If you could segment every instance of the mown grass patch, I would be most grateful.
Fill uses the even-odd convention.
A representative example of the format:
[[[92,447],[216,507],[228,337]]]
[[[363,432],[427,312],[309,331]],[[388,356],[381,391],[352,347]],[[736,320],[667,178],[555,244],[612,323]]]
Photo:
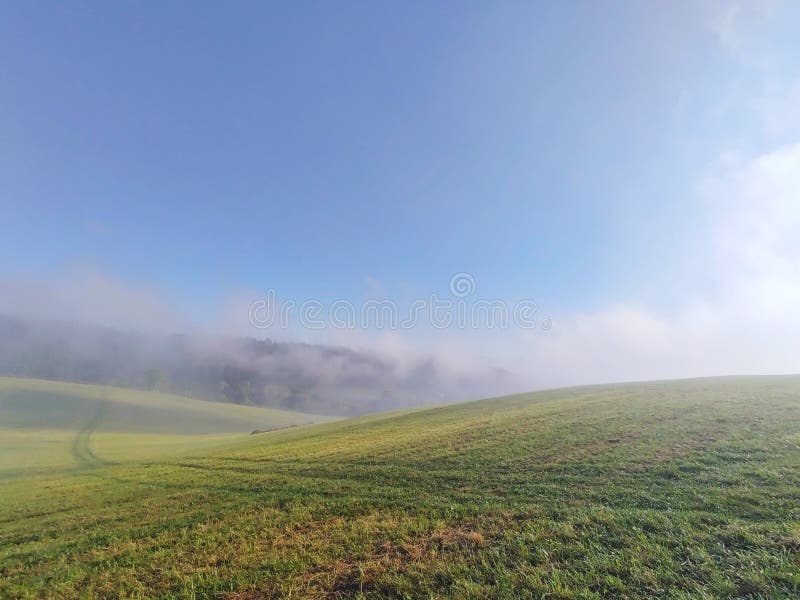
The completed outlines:
[[[592,387],[539,393],[245,436],[225,447],[100,466],[86,471],[9,480],[0,485],[0,595],[14,597],[305,598],[713,598],[717,597],[792,598],[800,596],[800,439],[800,378],[734,378]]]

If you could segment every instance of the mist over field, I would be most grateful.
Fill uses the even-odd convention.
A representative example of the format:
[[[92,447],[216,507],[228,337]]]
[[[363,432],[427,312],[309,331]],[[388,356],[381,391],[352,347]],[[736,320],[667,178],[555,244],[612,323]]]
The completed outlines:
[[[164,334],[115,329],[111,327],[53,320],[0,316],[0,375],[114,385],[181,394],[198,398],[241,404],[274,407],[314,413],[348,415],[485,396],[514,386],[512,374],[497,369],[474,373],[452,373],[432,357],[414,357],[402,362],[374,351],[354,350],[343,347],[206,334]]]

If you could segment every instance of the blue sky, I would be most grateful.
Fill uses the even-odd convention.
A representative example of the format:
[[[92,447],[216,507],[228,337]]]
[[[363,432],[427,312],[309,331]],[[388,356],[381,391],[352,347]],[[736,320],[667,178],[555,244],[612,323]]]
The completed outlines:
[[[751,197],[726,208],[726,192],[743,173],[759,173],[756,161],[800,140],[793,100],[800,99],[799,8],[791,3],[462,3],[162,3],[8,3],[0,9],[0,204],[4,225],[0,243],[0,277],[54,285],[87,270],[135,290],[145,289],[175,310],[205,324],[216,322],[232,296],[274,289],[283,297],[357,300],[376,293],[401,300],[446,290],[453,272],[474,274],[480,295],[497,299],[533,298],[574,336],[582,314],[603,318],[624,306],[659,322],[682,319],[702,304],[718,315],[732,285],[715,240],[734,229],[727,217],[754,205]],[[493,342],[524,353],[526,341],[496,338]],[[737,370],[742,360],[703,367],[707,370]],[[792,249],[781,282],[794,278]],[[769,229],[787,217],[778,210]]]

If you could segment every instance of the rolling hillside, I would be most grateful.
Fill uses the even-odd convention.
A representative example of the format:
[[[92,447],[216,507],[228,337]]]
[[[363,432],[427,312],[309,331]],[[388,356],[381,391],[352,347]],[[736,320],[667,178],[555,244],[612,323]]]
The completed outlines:
[[[19,474],[33,468],[78,466],[110,460],[122,460],[177,451],[229,440],[257,429],[267,430],[330,420],[330,418],[287,411],[200,401],[179,396],[104,386],[0,377],[0,477]]]
[[[0,483],[0,597],[42,598],[113,597],[204,598],[659,598],[795,598],[800,596],[800,383],[798,377],[714,379],[587,387],[543,392],[421,410],[359,418],[253,436],[172,457],[86,466],[82,471],[10,479]]]

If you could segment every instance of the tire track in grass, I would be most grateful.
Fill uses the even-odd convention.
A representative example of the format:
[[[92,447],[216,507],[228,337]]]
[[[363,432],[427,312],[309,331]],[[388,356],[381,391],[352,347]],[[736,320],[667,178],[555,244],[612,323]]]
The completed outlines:
[[[106,399],[100,405],[87,424],[78,432],[71,445],[71,453],[76,462],[79,469],[90,469],[102,466],[108,463],[96,455],[92,449],[90,443],[92,435],[99,426],[108,411],[109,405]]]

